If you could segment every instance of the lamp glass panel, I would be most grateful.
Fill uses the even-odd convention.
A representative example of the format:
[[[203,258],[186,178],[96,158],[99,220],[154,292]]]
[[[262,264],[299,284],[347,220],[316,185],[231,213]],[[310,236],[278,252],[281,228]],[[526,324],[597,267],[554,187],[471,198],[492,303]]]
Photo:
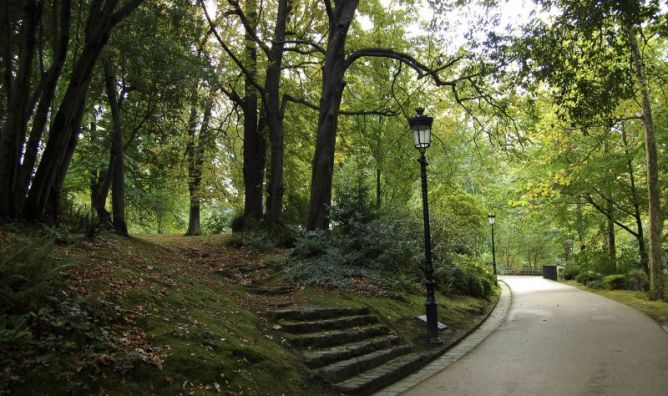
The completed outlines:
[[[429,147],[431,138],[431,129],[427,126],[421,125],[417,125],[413,127],[413,136],[414,144],[416,148],[425,148]]]

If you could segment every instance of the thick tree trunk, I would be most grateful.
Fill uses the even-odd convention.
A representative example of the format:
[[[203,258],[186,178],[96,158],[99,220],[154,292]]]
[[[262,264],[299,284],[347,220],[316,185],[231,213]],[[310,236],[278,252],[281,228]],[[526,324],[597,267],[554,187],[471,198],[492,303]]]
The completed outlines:
[[[28,0],[23,3],[23,17],[21,21],[20,33],[22,40],[17,62],[18,68],[15,72],[11,72],[11,58],[5,60],[9,69],[9,85],[7,113],[4,127],[0,136],[0,221],[7,221],[15,219],[19,215],[14,199],[14,193],[13,189],[16,184],[21,160],[21,154],[30,115],[30,87],[33,61],[36,43],[36,31],[40,16],[41,8],[35,0]],[[7,51],[11,54],[11,48]]]
[[[649,225],[649,252],[650,300],[659,300],[664,297],[663,270],[663,265],[661,241],[663,221],[660,206],[660,190],[658,174],[658,165],[656,144],[651,103],[647,79],[645,75],[644,66],[637,41],[636,27],[627,26],[626,31],[636,75],[640,88],[642,100],[643,118],[647,166],[647,182],[649,207],[648,211]]]
[[[108,229],[113,228],[111,219],[111,215],[106,209],[106,203],[108,194],[111,184],[111,180],[110,176],[112,171],[114,158],[113,154],[110,149],[110,155],[109,162],[106,168],[102,168],[92,171],[91,172],[91,206],[95,211],[98,217],[98,222],[104,227]],[[96,121],[92,121],[90,126],[91,132],[91,138],[95,136],[97,132],[97,125]]]
[[[285,30],[289,11],[288,0],[279,0],[277,18],[270,54],[269,64],[267,69],[265,83],[265,94],[268,102],[264,106],[267,116],[267,121],[271,146],[267,203],[267,215],[270,223],[274,228],[281,223],[283,204],[284,185],[283,175],[284,151],[283,116],[280,109],[280,84],[281,70],[284,50]]]
[[[86,24],[85,45],[81,54],[74,63],[70,80],[61,104],[55,115],[53,124],[50,130],[49,139],[34,177],[25,205],[25,216],[29,219],[53,222],[53,212],[49,216],[48,209],[49,202],[59,201],[60,189],[78,140],[77,132],[80,127],[93,69],[102,50],[107,43],[112,29],[135,9],[144,0],[129,0],[114,13],[118,0],[110,0],[105,2],[95,1],[91,7]]]
[[[35,165],[42,136],[45,129],[57,86],[66,58],[69,45],[69,38],[71,7],[71,0],[64,0],[61,5],[58,37],[54,39],[54,59],[49,69],[42,78],[33,99],[39,103],[33,117],[30,135],[25,148],[25,152],[13,188],[16,207],[21,208],[27,195],[33,170]],[[54,2],[54,14],[57,9]]]
[[[329,228],[329,212],[331,204],[331,198],[335,148],[338,118],[344,85],[344,74],[346,69],[345,46],[348,31],[358,5],[358,0],[340,0],[335,2],[335,7],[331,12],[329,23],[328,41],[323,72],[323,78],[315,152],[312,163],[312,170],[311,189],[307,229],[312,230]]]
[[[196,129],[196,121],[197,117],[195,107],[191,113],[191,122],[189,128],[189,141],[187,149],[188,172],[189,174],[188,183],[190,198],[190,204],[189,225],[186,234],[188,236],[201,235],[200,218],[201,197],[200,195],[205,149],[209,135],[209,126],[213,105],[213,91],[209,96],[205,105],[203,119],[198,133]],[[196,106],[195,102],[192,106]]]
[[[112,173],[114,158],[111,153],[108,165],[106,169],[102,168],[95,172],[91,172],[91,205],[97,215],[99,224],[108,229],[113,228],[111,213],[106,210],[106,203],[111,184],[111,171]]]
[[[110,60],[106,60],[104,64],[105,86],[109,105],[111,110],[112,118],[112,147],[111,176],[113,227],[117,234],[124,236],[128,236],[128,232],[125,217],[124,169],[123,135],[121,121],[121,109],[116,91],[116,78],[113,71],[113,67]]]
[[[258,126],[258,102],[257,91],[252,81],[257,78],[257,51],[256,44],[253,40],[251,32],[247,31],[245,35],[245,51],[246,67],[250,74],[245,77],[245,93],[242,108],[244,116],[244,139],[243,160],[244,189],[245,187],[243,222],[245,228],[260,220],[262,216],[263,207],[262,202],[265,162],[266,164],[266,143],[262,131]],[[256,0],[249,0],[246,4],[245,13],[254,29],[257,25],[257,5]]]

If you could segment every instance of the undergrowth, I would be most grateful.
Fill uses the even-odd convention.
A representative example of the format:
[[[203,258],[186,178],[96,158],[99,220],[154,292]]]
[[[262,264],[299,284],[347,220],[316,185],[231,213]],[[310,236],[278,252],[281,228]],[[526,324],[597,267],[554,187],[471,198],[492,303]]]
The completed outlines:
[[[66,287],[59,274],[70,266],[57,262],[52,258],[53,239],[41,237],[34,240],[16,239],[10,242],[14,248],[4,246],[0,251],[0,364],[4,369],[0,374],[0,395],[17,385],[29,384],[36,370],[47,372],[56,371],[66,381],[61,382],[62,387],[54,393],[77,393],[89,390],[89,384],[96,381],[103,371],[125,373],[137,363],[151,360],[145,351],[144,355],[136,353],[129,340],[129,333],[123,321],[124,310],[109,301],[99,301],[94,310],[84,298]]]
[[[363,184],[352,182],[342,186],[332,208],[332,228],[326,231],[311,231],[297,230],[295,246],[284,260],[284,271],[288,278],[297,284],[305,286],[320,286],[351,290],[369,295],[391,296],[396,298],[423,290],[424,251],[420,220],[406,213],[389,213],[375,209],[368,196],[368,189]],[[483,267],[477,258],[442,248],[446,244],[436,240],[433,245],[442,247],[435,250],[435,277],[437,286],[441,292],[448,294],[460,294],[488,298],[496,288],[493,275]]]

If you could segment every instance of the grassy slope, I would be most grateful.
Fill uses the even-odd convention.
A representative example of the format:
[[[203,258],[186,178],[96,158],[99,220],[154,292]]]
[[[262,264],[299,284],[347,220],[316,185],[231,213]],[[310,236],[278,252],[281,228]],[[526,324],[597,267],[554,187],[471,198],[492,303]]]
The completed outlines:
[[[101,307],[101,302],[110,301],[122,312],[122,338],[133,338],[142,342],[127,343],[130,351],[142,355],[144,363],[135,365],[123,376],[98,357],[77,367],[76,362],[60,361],[59,366],[23,374],[13,389],[18,393],[59,393],[66,389],[64,378],[85,382],[93,393],[128,394],[148,393],[163,394],[195,393],[256,394],[320,394],[324,391],[305,371],[296,355],[281,346],[281,337],[264,318],[262,313],[273,304],[286,301],[311,305],[370,306],[411,342],[420,348],[424,327],[413,318],[424,311],[423,296],[408,296],[404,301],[356,296],[335,291],[311,288],[299,289],[287,296],[270,298],[250,294],[244,284],[273,280],[278,277],[267,262],[271,255],[258,255],[244,250],[224,247],[225,236],[182,237],[178,236],[148,236],[128,239],[106,234],[93,240],[58,246],[53,253],[56,259],[74,264],[64,275],[67,286],[84,297],[91,307]],[[439,319],[452,327],[447,338],[453,338],[470,327],[490,305],[488,301],[466,297],[446,298],[439,298]]]
[[[631,307],[642,312],[662,325],[668,325],[668,302],[664,301],[650,301],[647,296],[647,293],[643,292],[626,290],[615,290],[595,289],[589,288],[573,280],[563,282],[570,285],[611,299]]]

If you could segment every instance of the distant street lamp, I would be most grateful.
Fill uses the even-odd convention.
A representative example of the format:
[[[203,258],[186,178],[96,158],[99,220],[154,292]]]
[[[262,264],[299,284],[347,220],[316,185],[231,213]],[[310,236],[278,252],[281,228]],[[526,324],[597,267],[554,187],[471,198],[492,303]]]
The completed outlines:
[[[491,224],[492,238],[492,244],[493,264],[493,272],[496,278],[497,272],[496,268],[495,251],[495,235],[494,233],[495,215],[491,213],[488,215],[488,219],[490,226]]]
[[[424,116],[424,108],[416,108],[416,115],[409,120],[409,125],[413,133],[414,146],[419,150],[420,154],[419,162],[421,166],[421,177],[423,209],[424,236],[425,244],[425,272],[427,296],[426,305],[426,311],[427,333],[429,342],[438,342],[438,330],[437,307],[435,295],[435,283],[433,277],[433,265],[431,247],[428,201],[428,192],[426,171],[427,161],[425,157],[426,149],[430,146],[431,138],[431,129],[433,121],[432,117]]]

